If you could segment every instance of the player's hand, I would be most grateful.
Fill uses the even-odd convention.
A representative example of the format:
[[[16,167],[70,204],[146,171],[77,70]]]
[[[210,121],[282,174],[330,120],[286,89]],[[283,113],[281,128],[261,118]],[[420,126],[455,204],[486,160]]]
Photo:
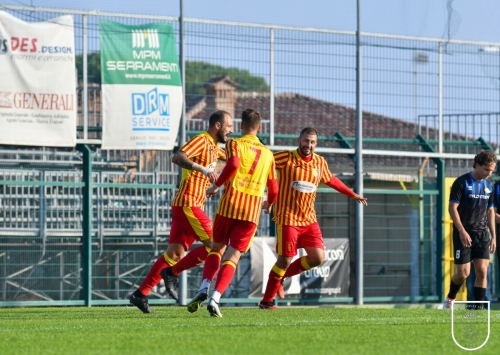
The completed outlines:
[[[269,214],[270,213],[272,209],[272,205],[269,204],[267,200],[265,201],[264,201],[262,205],[262,209],[263,209],[265,214]]]
[[[472,244],[472,241],[468,233],[464,230],[460,232],[459,231],[459,235],[462,245],[467,248],[470,248]],[[490,247],[491,249],[491,246]]]
[[[367,198],[365,198],[359,195],[356,195],[351,198],[357,201],[365,206],[367,206],[368,205],[367,200]]]
[[[496,237],[495,237],[491,239],[490,244],[490,252],[492,255],[495,251],[496,249]]]
[[[220,188],[215,185],[212,185],[206,192],[206,194],[208,198],[212,197],[217,193],[219,189]]]
[[[217,173],[213,172],[209,172],[206,176],[207,176],[212,184],[218,179],[219,175]]]

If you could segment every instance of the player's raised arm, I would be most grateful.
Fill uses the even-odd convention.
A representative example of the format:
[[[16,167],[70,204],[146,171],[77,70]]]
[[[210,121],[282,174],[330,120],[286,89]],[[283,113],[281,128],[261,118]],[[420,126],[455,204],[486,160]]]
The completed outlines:
[[[216,160],[221,159],[225,160],[225,152],[217,145],[220,143],[226,143],[229,135],[233,132],[233,127],[232,118],[227,112],[219,110],[213,113],[210,118],[208,130],[203,132],[199,135],[188,142],[172,157],[172,162],[184,169],[199,172],[208,177],[211,183],[215,182],[219,176],[215,172]]]
[[[189,158],[186,152],[180,150],[173,156],[172,161],[175,164],[183,168],[188,170],[192,170],[200,172],[207,176],[208,174],[208,169],[196,163]]]
[[[326,185],[347,196],[361,203],[365,206],[367,206],[367,198],[364,198],[364,197],[357,194],[353,191],[334,175],[333,174],[330,180],[331,181],[326,182]]]

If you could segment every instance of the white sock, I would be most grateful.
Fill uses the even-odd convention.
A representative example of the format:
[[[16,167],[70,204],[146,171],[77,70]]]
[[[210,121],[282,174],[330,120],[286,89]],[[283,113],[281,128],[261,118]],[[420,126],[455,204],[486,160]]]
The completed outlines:
[[[200,289],[201,290],[205,289],[206,288],[207,290],[207,292],[210,286],[211,282],[209,279],[204,279],[202,282]]]
[[[212,294],[211,298],[214,299],[215,302],[219,303],[221,295],[221,294],[218,290],[214,290],[214,292]]]

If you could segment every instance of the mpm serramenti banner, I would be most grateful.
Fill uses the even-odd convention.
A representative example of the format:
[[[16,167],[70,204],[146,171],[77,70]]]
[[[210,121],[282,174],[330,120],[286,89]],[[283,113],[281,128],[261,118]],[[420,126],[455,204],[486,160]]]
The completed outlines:
[[[69,15],[43,22],[27,23],[5,12],[0,11],[0,144],[39,146],[74,146],[76,142],[76,98],[74,33],[73,18]]]
[[[287,298],[318,298],[331,297],[340,298],[349,297],[349,240],[345,238],[328,238],[324,240],[325,252],[325,261],[319,266],[295,276],[285,279],[284,284],[285,293]],[[249,297],[261,298],[263,296],[267,282],[269,273],[277,259],[275,248],[276,242],[276,238],[272,237],[259,237],[254,239],[251,249],[251,276]],[[304,249],[299,249],[297,257],[305,255]]]
[[[178,131],[182,106],[182,88],[173,26],[166,23],[153,23],[136,26],[130,26],[108,21],[100,21],[103,110],[103,124],[102,149],[158,149],[169,150],[173,149]]]

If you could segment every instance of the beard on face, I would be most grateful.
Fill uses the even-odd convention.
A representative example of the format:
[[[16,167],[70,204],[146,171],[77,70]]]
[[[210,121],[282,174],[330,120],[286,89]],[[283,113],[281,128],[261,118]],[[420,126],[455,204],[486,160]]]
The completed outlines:
[[[303,146],[299,146],[300,153],[304,156],[308,156],[312,154],[313,150],[313,148],[310,148],[308,153],[305,152],[305,150]]]
[[[221,127],[221,128],[217,133],[216,135],[220,143],[225,143],[227,142],[227,138],[225,134],[224,136],[223,129],[225,127]]]

